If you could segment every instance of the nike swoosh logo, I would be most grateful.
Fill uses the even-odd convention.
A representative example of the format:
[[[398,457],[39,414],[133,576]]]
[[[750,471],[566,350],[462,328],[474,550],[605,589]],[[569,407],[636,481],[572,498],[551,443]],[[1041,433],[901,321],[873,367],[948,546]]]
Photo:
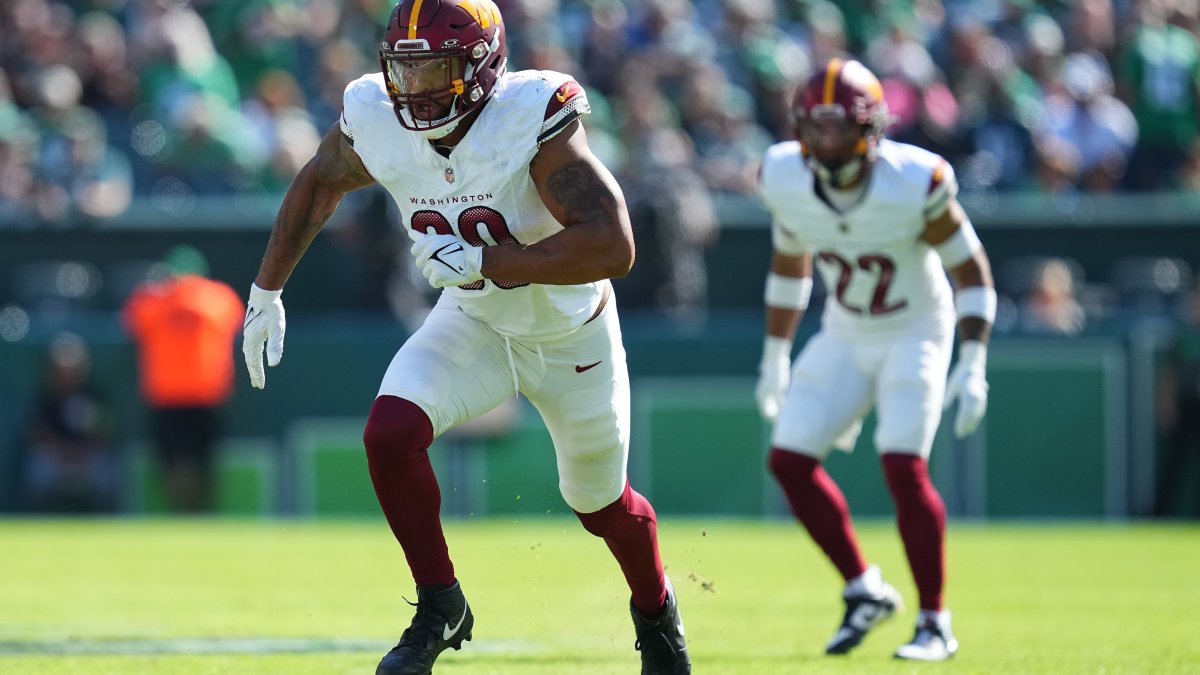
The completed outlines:
[[[433,253],[429,258],[446,266],[453,271],[460,274],[462,270],[441,259],[439,255],[446,251],[447,255],[459,252],[463,250],[462,244],[452,243],[444,246]],[[452,246],[457,248],[450,251],[446,250]]]
[[[599,365],[603,361],[598,361],[592,364],[584,366],[576,365],[574,370],[578,373],[582,373],[595,367]]]
[[[254,307],[248,307],[246,315],[243,326],[246,327],[253,321],[263,314],[263,310],[257,310],[256,314]]]
[[[452,628],[449,622],[446,623],[444,627],[442,637],[443,641],[448,641],[459,631],[464,621],[468,611],[468,606],[464,604],[463,614],[458,621],[458,623]]]
[[[852,626],[861,631],[867,631],[874,625],[874,621],[880,612],[878,607],[871,605],[862,605],[852,614],[848,623]]]

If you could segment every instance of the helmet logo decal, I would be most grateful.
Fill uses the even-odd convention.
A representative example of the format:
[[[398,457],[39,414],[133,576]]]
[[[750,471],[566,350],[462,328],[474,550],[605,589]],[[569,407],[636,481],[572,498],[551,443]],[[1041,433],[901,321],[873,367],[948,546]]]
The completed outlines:
[[[451,38],[443,41],[441,46],[443,49],[448,48],[458,47],[461,41],[456,38]]]
[[[493,0],[461,0],[460,7],[469,13],[479,24],[481,28],[489,28],[492,24],[501,25],[501,19],[499,10]]]
[[[873,99],[880,101],[883,97],[883,93],[881,83],[867,68],[857,61],[850,61],[845,64],[843,78],[846,82],[858,87]]]

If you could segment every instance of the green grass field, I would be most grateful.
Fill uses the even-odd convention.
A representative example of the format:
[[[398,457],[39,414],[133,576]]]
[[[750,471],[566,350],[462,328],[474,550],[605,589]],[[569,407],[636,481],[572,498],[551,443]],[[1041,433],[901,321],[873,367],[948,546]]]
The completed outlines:
[[[664,556],[681,601],[696,673],[1200,673],[1200,527],[1188,526],[1057,524],[999,525],[951,524],[948,600],[962,648],[951,663],[929,665],[894,662],[890,653],[911,635],[912,609],[876,631],[848,658],[825,658],[821,649],[840,617],[840,581],[798,528],[788,523],[666,518],[661,527]],[[402,555],[382,522],[206,521],[29,521],[0,521],[0,674],[369,674],[412,616],[400,596],[415,597]],[[436,674],[637,674],[638,666],[623,580],[604,546],[570,520],[453,522],[446,527],[457,570],[477,618],[473,642],[440,658]],[[864,547],[911,604],[916,600],[893,526],[882,522],[860,526]]]

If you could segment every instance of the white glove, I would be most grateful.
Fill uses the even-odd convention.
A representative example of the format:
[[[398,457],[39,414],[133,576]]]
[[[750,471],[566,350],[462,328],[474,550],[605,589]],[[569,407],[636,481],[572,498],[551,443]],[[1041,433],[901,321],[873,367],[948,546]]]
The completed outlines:
[[[281,300],[282,290],[267,291],[252,283],[244,324],[243,343],[243,351],[252,386],[261,389],[265,387],[265,374],[263,364],[263,350],[265,342],[267,353],[267,363],[272,367],[277,366],[282,358],[286,325],[284,307]]]
[[[481,271],[483,247],[473,246],[453,235],[444,234],[413,235],[414,242],[410,250],[416,258],[416,265],[434,288],[442,288],[448,286],[459,286],[483,279]]]
[[[958,360],[948,377],[944,408],[949,408],[957,398],[959,404],[954,427],[955,434],[959,439],[970,435],[978,426],[986,412],[989,386],[985,376],[986,370],[987,346],[980,341],[968,340],[960,344]]]
[[[769,335],[765,339],[762,359],[759,368],[759,379],[756,389],[756,398],[760,413],[767,421],[775,421],[789,386],[791,365],[790,355],[791,349],[791,340]]]

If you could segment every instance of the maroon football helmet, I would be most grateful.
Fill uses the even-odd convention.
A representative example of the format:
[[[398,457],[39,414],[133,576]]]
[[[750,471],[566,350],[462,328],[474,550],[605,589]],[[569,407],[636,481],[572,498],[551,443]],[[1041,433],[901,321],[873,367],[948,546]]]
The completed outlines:
[[[500,13],[493,0],[402,0],[393,11],[389,20],[385,40],[379,53],[384,78],[399,121],[406,128],[420,132],[428,138],[440,138],[451,132],[462,118],[484,105],[506,68],[506,46],[504,25]]]
[[[834,187],[843,188],[854,184],[873,160],[889,121],[889,117],[880,81],[858,61],[834,58],[825,63],[796,93],[793,104],[797,135],[800,139],[803,155],[816,173]]]

